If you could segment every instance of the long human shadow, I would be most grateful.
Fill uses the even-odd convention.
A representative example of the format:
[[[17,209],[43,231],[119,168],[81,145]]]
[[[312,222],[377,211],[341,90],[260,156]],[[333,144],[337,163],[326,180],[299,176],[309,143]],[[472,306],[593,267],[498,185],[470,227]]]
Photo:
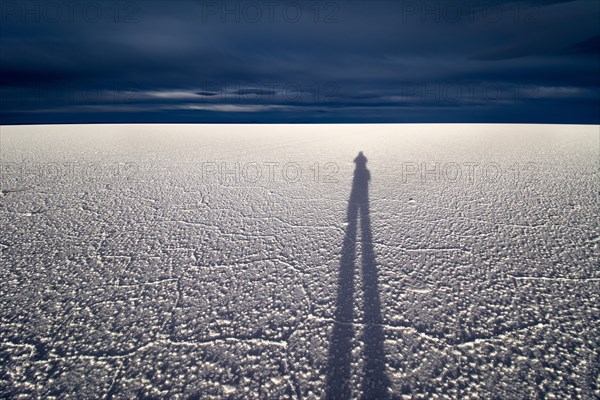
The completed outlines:
[[[360,233],[363,303],[363,321],[358,327],[362,327],[362,340],[364,344],[363,360],[362,389],[364,399],[375,399],[379,400],[388,398],[388,389],[389,383],[385,371],[384,333],[382,326],[382,314],[379,293],[377,267],[372,242],[368,189],[371,174],[366,167],[367,160],[361,151],[354,161],[356,165],[347,212],[347,225],[342,246],[333,329],[329,347],[326,388],[326,399],[348,399],[352,398],[350,381],[351,375],[352,343],[355,333],[355,326],[353,306],[354,298],[355,265],[357,256],[357,230],[360,217]]]

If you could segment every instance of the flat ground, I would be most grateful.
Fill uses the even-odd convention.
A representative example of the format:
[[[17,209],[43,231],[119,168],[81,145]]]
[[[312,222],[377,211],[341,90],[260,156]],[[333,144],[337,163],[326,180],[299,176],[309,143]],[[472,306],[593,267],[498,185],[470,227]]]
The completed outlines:
[[[600,127],[537,125],[272,125],[268,126],[189,125],[1,126],[0,279],[0,398],[111,398],[304,399],[353,397],[530,399],[535,398],[598,398],[600,394],[600,248]],[[369,180],[356,173],[354,160],[360,150],[366,155]]]

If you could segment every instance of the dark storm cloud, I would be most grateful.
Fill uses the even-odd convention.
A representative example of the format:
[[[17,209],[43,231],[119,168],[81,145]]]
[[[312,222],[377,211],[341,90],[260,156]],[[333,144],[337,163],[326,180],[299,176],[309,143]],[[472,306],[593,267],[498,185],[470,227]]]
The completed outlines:
[[[3,1],[0,25],[0,89],[2,97],[1,123],[78,122],[533,122],[599,123],[600,73],[600,3],[589,1],[374,1],[304,2],[282,1],[120,1]]]

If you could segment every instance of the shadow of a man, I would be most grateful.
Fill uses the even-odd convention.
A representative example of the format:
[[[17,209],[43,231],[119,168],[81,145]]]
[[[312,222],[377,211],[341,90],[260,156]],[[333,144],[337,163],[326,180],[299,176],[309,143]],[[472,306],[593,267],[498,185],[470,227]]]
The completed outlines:
[[[349,399],[353,397],[350,384],[352,355],[352,344],[354,336],[354,284],[358,222],[360,216],[361,246],[361,258],[363,301],[362,340],[364,344],[363,361],[362,393],[364,399],[388,399],[388,381],[385,370],[384,334],[382,326],[382,316],[378,285],[378,276],[372,241],[368,194],[370,173],[366,167],[367,159],[361,151],[354,160],[355,168],[347,212],[347,225],[341,253],[333,331],[330,343],[325,398],[330,399]]]

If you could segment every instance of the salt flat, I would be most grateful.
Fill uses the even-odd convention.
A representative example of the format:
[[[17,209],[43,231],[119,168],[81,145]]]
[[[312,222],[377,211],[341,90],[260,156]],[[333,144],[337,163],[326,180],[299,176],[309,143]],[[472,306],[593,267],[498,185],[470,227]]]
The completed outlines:
[[[0,269],[0,398],[205,398],[209,399],[344,398],[511,398],[600,398],[600,257],[600,126],[563,125],[57,125],[53,126],[1,126]],[[368,160],[366,165],[354,162],[360,150]]]

